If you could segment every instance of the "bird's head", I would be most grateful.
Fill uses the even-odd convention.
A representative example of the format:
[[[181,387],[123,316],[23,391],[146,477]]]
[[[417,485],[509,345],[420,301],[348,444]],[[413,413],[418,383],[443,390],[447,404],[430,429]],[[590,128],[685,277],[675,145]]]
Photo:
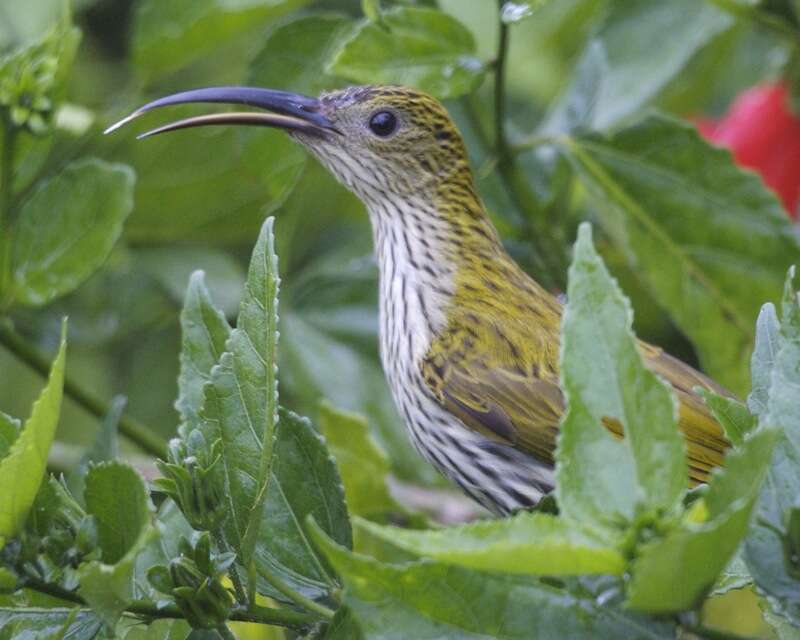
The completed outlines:
[[[360,86],[323,94],[317,98],[294,93],[247,87],[225,87],[201,89],[174,94],[145,105],[123,120],[109,128],[108,132],[155,108],[188,103],[216,103],[241,104],[263,110],[228,113],[218,113],[190,118],[165,125],[141,135],[143,137],[191,127],[211,125],[257,125],[283,129],[306,147],[342,182],[370,206],[383,199],[412,195],[436,197],[435,192],[442,184],[454,179],[471,184],[471,176],[463,140],[444,107],[435,99],[419,91],[399,86]]]

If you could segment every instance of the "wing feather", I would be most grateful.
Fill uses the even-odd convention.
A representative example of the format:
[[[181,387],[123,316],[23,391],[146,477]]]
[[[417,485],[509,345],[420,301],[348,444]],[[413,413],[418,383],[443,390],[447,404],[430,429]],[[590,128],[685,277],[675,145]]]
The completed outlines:
[[[487,351],[493,358],[482,358],[471,352],[459,351],[455,359],[443,359],[439,349],[434,373],[430,357],[422,361],[423,376],[445,409],[459,418],[466,426],[490,439],[514,446],[552,465],[560,419],[564,410],[564,400],[558,384],[556,365],[523,367],[496,362],[503,345]],[[725,450],[729,446],[720,427],[702,400],[693,390],[697,385],[730,396],[724,389],[688,365],[645,343],[639,344],[648,367],[672,385],[679,402],[679,427],[686,438],[689,475],[694,483],[706,482],[711,469],[722,464]],[[623,429],[617,420],[604,420],[606,427],[619,438],[623,437]]]

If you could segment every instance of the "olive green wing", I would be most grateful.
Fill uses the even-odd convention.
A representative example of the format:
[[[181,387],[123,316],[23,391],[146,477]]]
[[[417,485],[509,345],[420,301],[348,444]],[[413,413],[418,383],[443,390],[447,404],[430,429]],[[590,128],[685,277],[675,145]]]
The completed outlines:
[[[521,371],[488,365],[484,362],[472,360],[467,363],[450,362],[434,368],[430,358],[422,362],[423,377],[443,407],[462,421],[466,426],[490,439],[517,447],[548,463],[552,463],[560,417],[563,412],[563,397],[559,388],[557,376],[552,374],[536,378]]]
[[[536,366],[527,371],[520,367],[509,367],[476,359],[443,361],[439,358],[425,358],[422,363],[423,377],[443,407],[458,418],[468,427],[490,439],[509,444],[527,452],[544,461],[552,463],[560,419],[565,407],[555,367]],[[671,384],[679,402],[679,427],[686,437],[689,475],[694,482],[705,482],[712,468],[722,464],[728,444],[720,427],[701,398],[693,392],[694,387],[699,386],[730,395],[708,378],[688,365],[645,343],[640,343],[640,348],[649,368]],[[607,429],[618,437],[623,437],[623,426],[615,419],[609,418],[603,421]]]

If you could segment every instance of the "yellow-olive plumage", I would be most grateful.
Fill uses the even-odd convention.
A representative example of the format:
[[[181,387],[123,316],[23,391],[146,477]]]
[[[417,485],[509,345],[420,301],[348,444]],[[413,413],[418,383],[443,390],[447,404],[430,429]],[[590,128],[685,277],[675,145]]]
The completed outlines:
[[[282,127],[313,153],[345,185],[365,202],[373,228],[380,276],[381,357],[394,400],[419,451],[474,498],[498,514],[534,504],[553,485],[552,464],[564,402],[559,386],[559,335],[562,305],[519,267],[505,251],[477,193],[464,142],[442,104],[421,92],[397,86],[366,86],[328,93],[316,98],[251,88],[207,89],[177,94],[146,106],[134,115],[158,106],[197,101],[242,103],[266,109],[269,113],[220,114],[191,119],[160,128],[157,132],[198,125],[240,123]],[[686,438],[689,476],[695,483],[705,480],[711,468],[721,463],[727,445],[720,427],[693,389],[698,386],[721,391],[710,379],[653,346],[639,343],[646,365],[671,384],[679,401],[679,425]],[[605,427],[623,438],[622,425],[607,419]]]

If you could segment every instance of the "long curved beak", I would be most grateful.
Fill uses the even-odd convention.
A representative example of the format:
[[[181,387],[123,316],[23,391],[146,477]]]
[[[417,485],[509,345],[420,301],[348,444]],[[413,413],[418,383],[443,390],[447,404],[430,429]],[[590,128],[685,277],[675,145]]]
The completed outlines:
[[[252,125],[272,127],[324,136],[327,132],[340,133],[326,116],[321,113],[319,99],[295,93],[250,87],[232,87],[204,88],[177,93],[156,100],[144,105],[125,118],[107,128],[104,133],[108,134],[147,112],[160,107],[196,103],[240,104],[262,109],[266,112],[239,112],[210,114],[187,118],[161,126],[139,135],[139,139],[175,130],[210,125]]]

